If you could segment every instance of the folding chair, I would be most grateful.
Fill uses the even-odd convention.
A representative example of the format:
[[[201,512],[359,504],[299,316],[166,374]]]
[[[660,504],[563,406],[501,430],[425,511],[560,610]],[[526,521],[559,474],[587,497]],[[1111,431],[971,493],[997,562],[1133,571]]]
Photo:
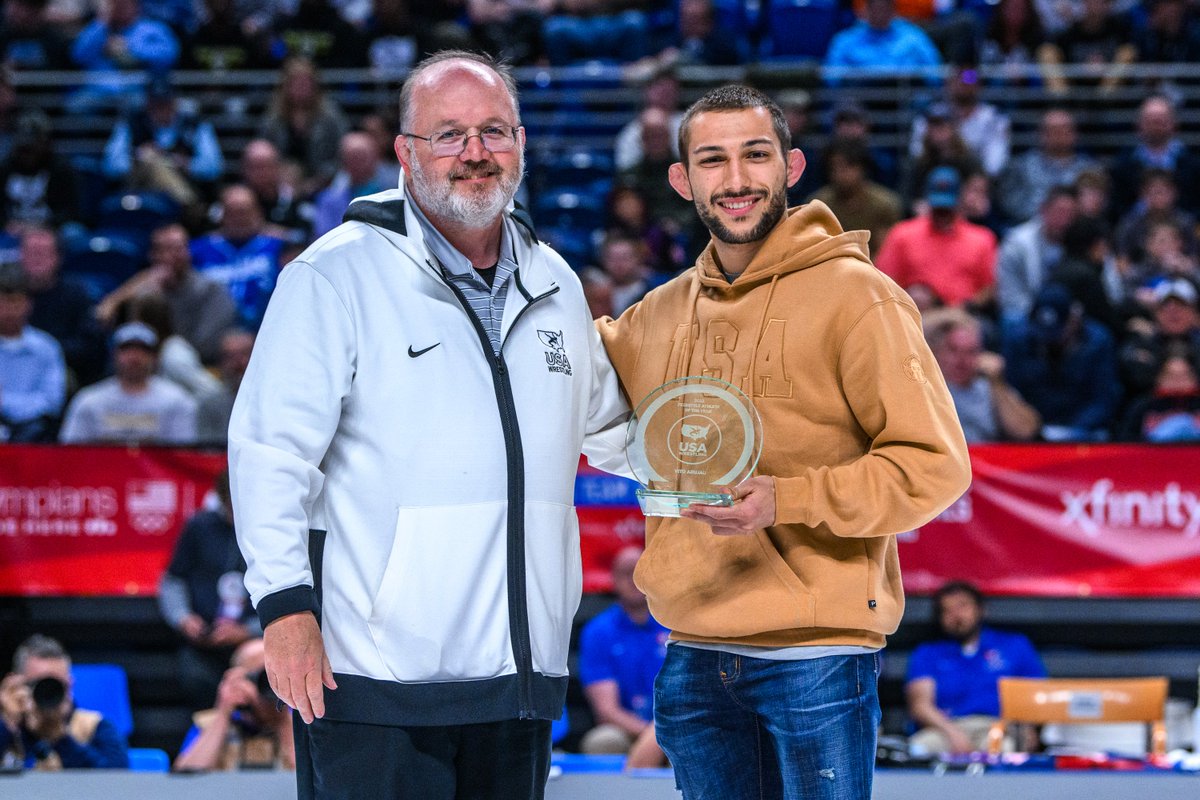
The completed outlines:
[[[1000,678],[998,682],[1000,706],[1000,720],[991,727],[988,739],[989,753],[1000,753],[1007,723],[1044,723],[1087,724],[1119,722],[1141,722],[1151,726],[1149,753],[1162,756],[1166,750],[1165,707],[1169,680],[1165,677],[1147,677],[1143,678],[1063,679]]]

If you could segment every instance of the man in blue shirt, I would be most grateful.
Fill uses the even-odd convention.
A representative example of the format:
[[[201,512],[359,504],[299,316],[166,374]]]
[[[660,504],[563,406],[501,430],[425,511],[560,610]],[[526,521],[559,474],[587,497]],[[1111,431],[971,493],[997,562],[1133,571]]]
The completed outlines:
[[[71,659],[58,641],[37,633],[18,647],[14,657],[14,670],[0,682],[0,757],[3,761],[41,770],[85,768],[104,769],[123,769],[129,767],[126,743],[114,724],[97,712],[77,708],[72,697]]]
[[[896,16],[894,0],[866,0],[864,18],[849,28],[835,35],[826,54],[825,67],[844,68],[876,69],[883,73],[891,69],[932,68],[941,66],[942,59],[935,45],[926,33],[913,23]],[[837,83],[838,75],[829,75],[829,83]]]
[[[906,691],[909,715],[920,728],[909,740],[910,752],[923,754],[953,752],[961,753],[986,750],[988,729],[999,716],[998,677],[1046,677],[1046,671],[1031,642],[1021,634],[998,631],[984,626],[984,598],[978,588],[966,582],[954,581],[943,586],[934,596],[934,609],[945,639],[918,646],[909,658]]]
[[[653,700],[654,681],[665,658],[669,631],[651,617],[645,596],[633,583],[633,572],[642,551],[639,546],[623,548],[615,556],[611,567],[616,603],[587,623],[581,633],[579,674],[597,725],[583,737],[581,748],[584,753],[627,753],[643,735],[652,740]]]
[[[61,347],[51,335],[27,324],[32,308],[27,278],[19,264],[0,264],[0,441],[29,442],[54,442],[55,429],[66,398],[66,365]]]
[[[257,331],[282,265],[283,240],[265,233],[263,213],[253,192],[243,184],[226,187],[221,194],[221,222],[218,230],[194,241],[191,247],[193,265],[201,274],[224,285],[235,302],[242,324],[253,331]]]

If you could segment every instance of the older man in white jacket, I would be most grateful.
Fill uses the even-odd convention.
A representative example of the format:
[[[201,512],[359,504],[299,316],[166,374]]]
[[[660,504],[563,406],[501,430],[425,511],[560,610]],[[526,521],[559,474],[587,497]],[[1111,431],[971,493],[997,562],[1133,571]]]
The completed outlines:
[[[433,55],[415,69],[404,86],[396,151],[406,174],[404,187],[354,201],[342,223],[283,269],[235,405],[230,431],[230,459],[238,539],[248,564],[246,583],[265,629],[268,677],[281,699],[298,711],[297,770],[301,798],[542,798],[549,765],[549,725],[564,707],[570,628],[582,588],[573,481],[581,449],[600,467],[621,468],[625,403],[598,339],[578,280],[560,256],[538,241],[527,219],[511,203],[523,170],[524,140],[511,76],[485,56],[452,52]]]

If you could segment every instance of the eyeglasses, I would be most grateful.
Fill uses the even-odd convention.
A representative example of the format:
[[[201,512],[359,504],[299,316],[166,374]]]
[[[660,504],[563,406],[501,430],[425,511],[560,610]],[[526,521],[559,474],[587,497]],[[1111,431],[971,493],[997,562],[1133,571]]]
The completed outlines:
[[[484,148],[493,154],[512,151],[516,143],[517,127],[502,125],[489,125],[478,129],[474,134],[457,129],[451,129],[435,132],[429,136],[421,136],[415,133],[401,132],[402,135],[427,141],[430,145],[433,155],[443,157],[460,155],[465,149],[470,138],[478,136]]]

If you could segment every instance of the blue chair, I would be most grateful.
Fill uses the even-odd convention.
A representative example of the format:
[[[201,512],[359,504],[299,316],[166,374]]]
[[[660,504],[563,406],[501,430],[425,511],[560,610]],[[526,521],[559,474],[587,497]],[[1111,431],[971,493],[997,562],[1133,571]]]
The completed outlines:
[[[170,760],[166,751],[156,748],[128,748],[129,769],[134,772],[166,773],[170,771]]]
[[[123,667],[115,664],[76,664],[72,666],[74,700],[78,707],[99,712],[116,727],[126,739],[133,730],[133,720],[126,673]]]
[[[763,57],[770,59],[793,60],[820,60],[824,57],[833,36],[853,19],[843,5],[837,0],[771,0],[766,12],[764,29],[765,35],[762,43]]]
[[[146,262],[145,246],[135,239],[116,234],[110,235],[97,234],[83,239],[67,249],[64,261],[64,272],[78,278],[87,286],[94,299],[98,299],[114,289],[124,281],[142,269]]]
[[[591,230],[603,227],[604,219],[603,200],[580,186],[583,191],[564,190],[551,192],[538,197],[533,210],[536,223],[540,226],[548,226],[553,228],[570,227]]]
[[[146,237],[155,229],[163,225],[180,220],[180,208],[169,196],[156,192],[115,194],[105,198],[100,203],[98,227],[116,230],[124,230]]]

